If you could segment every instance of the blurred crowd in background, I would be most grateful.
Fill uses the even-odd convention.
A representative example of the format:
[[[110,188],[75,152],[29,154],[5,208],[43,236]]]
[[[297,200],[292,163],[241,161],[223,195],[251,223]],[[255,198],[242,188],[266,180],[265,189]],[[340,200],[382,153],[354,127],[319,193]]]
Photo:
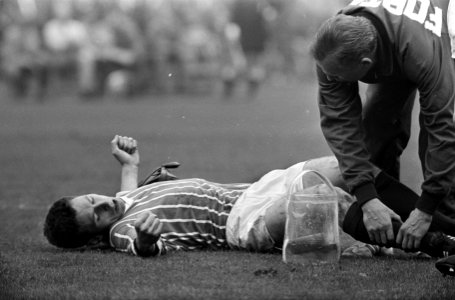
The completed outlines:
[[[38,99],[43,99],[56,86],[70,82],[74,84],[74,90],[67,91],[87,99],[95,99],[104,94],[134,95],[140,93],[212,93],[217,85],[225,96],[232,96],[240,87],[253,96],[265,81],[274,76],[278,76],[284,80],[295,80],[314,70],[307,53],[309,41],[322,21],[349,1],[343,0],[332,0],[328,8],[326,1],[292,0],[0,0],[0,78],[12,97],[19,98],[32,94]]]

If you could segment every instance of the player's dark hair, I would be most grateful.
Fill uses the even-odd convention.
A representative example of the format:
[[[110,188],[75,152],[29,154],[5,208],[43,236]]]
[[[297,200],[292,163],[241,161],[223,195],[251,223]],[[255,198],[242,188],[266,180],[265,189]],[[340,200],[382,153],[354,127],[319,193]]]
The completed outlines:
[[[86,245],[93,236],[82,232],[81,228],[76,219],[76,212],[69,202],[76,197],[63,197],[54,203],[49,210],[45,222],[43,232],[49,242],[57,247],[66,248],[77,248]]]
[[[377,46],[377,33],[372,23],[366,17],[345,15],[339,14],[325,21],[321,26],[315,36],[310,49],[311,54],[316,61],[323,61],[326,57],[330,55],[342,64],[357,62],[366,55],[374,51]]]

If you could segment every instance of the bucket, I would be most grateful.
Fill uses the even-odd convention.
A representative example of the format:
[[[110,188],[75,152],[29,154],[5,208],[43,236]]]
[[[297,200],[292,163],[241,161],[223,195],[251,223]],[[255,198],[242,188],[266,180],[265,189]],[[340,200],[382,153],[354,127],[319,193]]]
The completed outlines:
[[[289,189],[286,213],[286,219],[285,234],[283,246],[283,261],[286,263],[308,264],[335,263],[339,261],[340,257],[340,246],[338,226],[338,195],[334,187],[326,177],[318,172],[313,170],[305,170],[294,179]]]

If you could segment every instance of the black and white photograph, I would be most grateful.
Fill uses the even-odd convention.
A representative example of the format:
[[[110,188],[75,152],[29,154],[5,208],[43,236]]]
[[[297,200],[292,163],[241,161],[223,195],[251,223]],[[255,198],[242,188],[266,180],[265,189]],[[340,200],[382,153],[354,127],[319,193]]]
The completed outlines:
[[[455,0],[0,0],[0,299],[227,299],[279,300],[284,299],[455,299]]]

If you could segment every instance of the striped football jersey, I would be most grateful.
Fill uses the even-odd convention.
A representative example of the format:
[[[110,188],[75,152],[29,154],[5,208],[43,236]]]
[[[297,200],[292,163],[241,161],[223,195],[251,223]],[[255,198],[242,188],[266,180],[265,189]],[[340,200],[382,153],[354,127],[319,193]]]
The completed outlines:
[[[217,249],[229,247],[226,241],[226,224],[228,216],[237,199],[250,184],[219,184],[200,179],[194,178],[153,183],[123,194],[119,197],[127,203],[127,208],[122,218],[111,226],[109,237],[111,246],[119,251],[131,253],[137,255],[134,245],[136,234],[134,223],[141,213],[149,211],[158,217],[163,226],[161,236],[157,243],[158,249],[157,254],[163,254],[171,250]]]

